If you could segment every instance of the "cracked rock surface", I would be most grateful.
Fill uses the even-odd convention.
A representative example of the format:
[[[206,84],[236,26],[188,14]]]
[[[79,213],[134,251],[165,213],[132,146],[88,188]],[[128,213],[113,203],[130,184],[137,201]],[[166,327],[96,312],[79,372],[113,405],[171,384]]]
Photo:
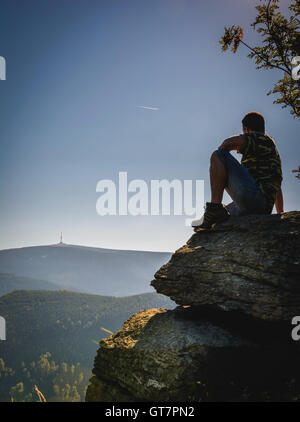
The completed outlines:
[[[293,389],[297,384],[290,383],[296,376],[299,351],[290,339],[290,330],[268,323],[262,329],[254,325],[251,320],[219,311],[212,314],[210,310],[179,307],[174,310],[154,309],[140,311],[125,322],[122,329],[101,342],[95,361],[92,378],[86,394],[86,401],[118,402],[139,401],[156,401],[160,402],[177,401],[241,401],[262,400],[266,397],[271,400],[290,400],[294,393]]]
[[[269,320],[288,320],[299,314],[300,308],[300,212],[290,212],[279,215],[232,217],[226,222],[215,226],[212,230],[198,230],[185,245],[175,252],[168,263],[160,268],[155,274],[155,278],[151,283],[157,292],[167,295],[179,305],[207,305],[226,310],[240,310],[257,318]]]

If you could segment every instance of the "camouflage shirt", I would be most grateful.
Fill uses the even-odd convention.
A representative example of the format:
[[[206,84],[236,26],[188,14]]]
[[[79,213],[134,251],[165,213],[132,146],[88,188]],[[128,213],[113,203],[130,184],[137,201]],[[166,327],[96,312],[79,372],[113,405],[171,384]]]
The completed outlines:
[[[259,132],[253,132],[244,134],[246,140],[245,145],[242,150],[237,152],[242,154],[241,164],[247,168],[267,200],[267,201],[272,209],[273,207],[277,193],[281,186],[282,178],[281,160],[277,149],[274,140],[270,137]]]

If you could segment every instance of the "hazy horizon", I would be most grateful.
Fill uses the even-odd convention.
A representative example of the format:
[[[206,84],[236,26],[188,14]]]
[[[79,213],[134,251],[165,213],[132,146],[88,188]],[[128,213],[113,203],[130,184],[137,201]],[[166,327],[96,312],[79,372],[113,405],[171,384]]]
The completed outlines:
[[[6,248],[0,249],[0,251],[3,251],[16,249],[31,248],[37,247],[58,246],[81,247],[86,248],[103,249],[113,251],[122,251],[143,252],[172,253],[172,251],[152,250],[131,249],[126,249],[110,248],[94,246],[87,245],[81,244],[71,244],[63,242],[62,244],[58,243],[35,245],[22,246],[16,247]]]

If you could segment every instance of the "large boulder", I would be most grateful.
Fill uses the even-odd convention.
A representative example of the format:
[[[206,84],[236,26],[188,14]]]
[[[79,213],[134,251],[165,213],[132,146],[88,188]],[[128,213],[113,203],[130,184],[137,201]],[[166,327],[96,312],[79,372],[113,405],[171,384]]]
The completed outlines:
[[[122,329],[101,342],[95,361],[91,382],[87,390],[86,400],[115,402],[126,401],[160,401],[164,402],[193,401],[283,401],[300,400],[300,342],[292,339],[292,318],[300,314],[300,304],[299,249],[300,212],[291,212],[279,215],[232,217],[226,222],[214,226],[212,230],[198,230],[187,243],[172,256],[170,261],[159,270],[151,283],[158,292],[168,296],[180,305],[175,310],[152,309],[139,312],[126,321]]]
[[[241,401],[264,400],[287,400],[300,399],[299,372],[298,358],[299,352],[290,336],[290,325],[258,321],[233,312],[213,311],[203,308],[178,307],[174,310],[154,309],[139,312],[126,321],[122,329],[101,342],[95,361],[91,383],[87,390],[86,401],[112,402],[137,401],[157,401],[162,402],[177,401]]]
[[[256,215],[239,217],[232,217],[226,222],[216,225],[212,230],[200,230],[195,233],[188,242],[173,255],[168,263],[160,268],[155,274],[155,278],[151,283],[157,292],[167,295],[179,305],[207,305],[216,309],[231,310],[240,310],[244,313],[265,320],[289,320],[300,312],[300,212],[295,211],[282,214],[265,215],[261,216]]]

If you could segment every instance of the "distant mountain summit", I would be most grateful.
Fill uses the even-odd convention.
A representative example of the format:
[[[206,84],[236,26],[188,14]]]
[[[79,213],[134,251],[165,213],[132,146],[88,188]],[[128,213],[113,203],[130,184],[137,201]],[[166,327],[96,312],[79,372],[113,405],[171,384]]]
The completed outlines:
[[[150,281],[158,268],[169,260],[171,254],[164,252],[155,252],[108,249],[66,244],[61,239],[60,243],[52,245],[27,247],[0,251],[0,272],[13,274],[16,276],[48,281],[57,285],[61,288],[89,293],[113,296],[126,296],[155,291],[150,285]]]

